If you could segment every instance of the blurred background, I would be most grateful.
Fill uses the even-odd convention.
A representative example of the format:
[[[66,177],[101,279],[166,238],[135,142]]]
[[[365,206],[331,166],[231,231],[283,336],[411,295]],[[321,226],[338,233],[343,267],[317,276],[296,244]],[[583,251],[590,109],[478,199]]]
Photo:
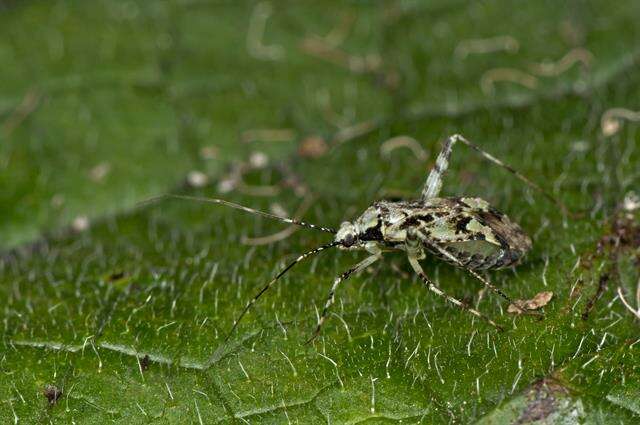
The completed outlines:
[[[634,218],[640,186],[638,123],[640,119],[640,1],[348,1],[340,2],[168,0],[160,1],[0,0],[0,330],[0,417],[3,423],[123,423],[237,423],[404,423],[580,421],[595,417],[599,423],[632,423],[640,412],[637,324],[619,296],[635,293],[639,228]],[[303,346],[334,277],[359,258],[334,251],[303,265],[249,315],[229,345],[223,339],[243,304],[293,255],[327,242],[325,235],[300,231],[230,210],[174,201],[140,206],[150,196],[173,193],[221,197],[282,215],[296,215],[329,227],[356,216],[374,200],[416,197],[445,136],[459,132],[537,182],[584,215],[573,219],[463,147],[456,147],[443,194],[482,196],[517,220],[534,239],[533,253],[517,273],[503,272],[494,278],[512,296],[525,299],[547,289],[556,293],[545,323],[513,319],[517,329],[502,337],[436,300],[415,284],[401,255],[346,284],[318,346]],[[502,301],[478,293],[479,285],[462,273],[429,262],[427,269],[448,290],[509,324]]]
[[[212,181],[220,178],[233,161],[247,162],[253,152],[267,156],[253,159],[275,161],[291,156],[320,157],[328,147],[377,131],[379,140],[393,136],[386,128],[395,120],[464,115],[484,107],[527,105],[534,98],[584,94],[608,82],[633,63],[638,47],[638,4],[630,2],[611,7],[605,2],[541,2],[525,7],[498,1],[477,3],[404,1],[299,3],[295,2],[137,1],[1,1],[0,56],[3,65],[0,104],[2,124],[0,151],[0,244],[6,248],[33,240],[48,230],[126,210],[143,198],[179,187],[193,170],[204,174]],[[429,143],[444,136],[435,133]]]

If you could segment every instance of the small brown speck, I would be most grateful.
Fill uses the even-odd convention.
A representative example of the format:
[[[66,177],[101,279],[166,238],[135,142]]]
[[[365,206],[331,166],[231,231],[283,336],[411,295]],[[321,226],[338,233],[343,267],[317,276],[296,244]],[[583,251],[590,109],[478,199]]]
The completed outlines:
[[[306,158],[318,158],[324,155],[328,151],[328,146],[326,142],[322,137],[318,136],[309,136],[302,140],[298,148],[298,153],[301,157]]]
[[[48,385],[44,388],[43,393],[44,395],[47,399],[50,405],[54,405],[57,401],[63,394],[62,390],[53,385]]]
[[[148,368],[150,364],[150,359],[148,354],[147,354],[139,360],[140,362],[140,367],[142,371],[146,371]]]
[[[608,272],[604,272],[606,273],[601,274],[598,281],[598,286],[596,292],[588,299],[583,312],[581,316],[582,320],[587,320],[591,312],[594,308],[597,302],[605,291],[612,276]]]
[[[219,155],[219,150],[217,147],[213,146],[205,146],[200,149],[200,157],[204,159],[217,159]]]
[[[115,271],[108,275],[106,279],[109,282],[113,282],[121,279],[125,277],[126,275],[127,274],[123,271]]]

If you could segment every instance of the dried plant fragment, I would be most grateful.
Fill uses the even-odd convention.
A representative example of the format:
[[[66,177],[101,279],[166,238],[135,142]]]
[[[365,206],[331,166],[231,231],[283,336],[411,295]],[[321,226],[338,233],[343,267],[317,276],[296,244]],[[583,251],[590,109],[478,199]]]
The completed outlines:
[[[382,60],[379,54],[375,53],[370,53],[364,56],[354,56],[334,46],[330,45],[322,38],[310,37],[303,40],[300,44],[300,49],[305,53],[346,69],[356,74],[370,73],[379,71],[382,67]]]
[[[609,137],[615,134],[620,130],[622,119],[634,122],[640,121],[640,111],[634,111],[623,108],[611,108],[604,112],[601,118],[601,129],[602,133],[605,137]]]
[[[581,63],[584,68],[589,68],[594,60],[593,54],[584,48],[574,48],[559,60],[555,62],[547,61],[537,64],[533,64],[530,68],[532,73],[540,76],[551,77],[557,76],[565,72],[569,69],[576,63]]]
[[[326,142],[322,137],[318,136],[309,136],[301,141],[298,149],[298,153],[301,157],[306,158],[310,158],[314,159],[322,156],[328,151],[328,146]]]
[[[519,49],[520,46],[518,41],[514,37],[507,35],[488,38],[463,40],[459,43],[454,51],[454,55],[462,60],[471,54],[484,54],[502,51],[510,53],[516,53]]]
[[[388,158],[393,150],[403,147],[411,150],[418,160],[422,161],[426,161],[428,158],[428,154],[426,150],[422,147],[418,141],[411,137],[407,136],[398,136],[387,140],[380,146],[380,150],[381,156]]]
[[[105,178],[111,171],[111,165],[107,162],[102,162],[94,167],[90,170],[89,175],[90,179],[95,182],[98,183],[102,182]]]
[[[285,55],[285,49],[280,45],[265,45],[263,39],[266,27],[266,23],[272,14],[273,10],[271,3],[267,2],[261,2],[256,5],[253,10],[250,19],[246,41],[248,54],[257,59],[275,61],[282,60]]]
[[[509,305],[507,312],[513,314],[520,314],[524,311],[531,310],[537,310],[545,306],[549,303],[553,296],[553,292],[549,291],[544,291],[535,295],[532,299],[526,300],[515,300],[513,304]]]
[[[569,391],[560,383],[552,378],[545,378],[532,385],[527,394],[527,403],[526,407],[521,413],[515,424],[526,424],[539,421],[544,421],[551,415],[559,411],[559,401],[569,395]]]
[[[326,43],[331,46],[339,46],[345,41],[351,30],[355,21],[355,16],[351,14],[344,14],[338,24],[326,34],[323,38]]]
[[[351,126],[340,129],[333,137],[332,143],[339,144],[347,142],[371,132],[377,128],[377,124],[371,120],[358,123]]]
[[[292,129],[285,128],[281,129],[252,129],[244,131],[241,135],[240,138],[243,143],[260,142],[277,142],[284,141],[286,142],[294,140],[296,136],[296,132]]]
[[[24,97],[21,102],[17,107],[2,125],[2,131],[5,137],[9,137],[14,130],[32,113],[36,110],[40,102],[41,96],[36,90],[29,90]]]
[[[535,89],[538,84],[538,79],[534,76],[517,69],[507,68],[496,68],[488,71],[483,74],[480,81],[481,90],[486,94],[492,94],[495,90],[495,82],[510,82],[518,84],[530,89]]]

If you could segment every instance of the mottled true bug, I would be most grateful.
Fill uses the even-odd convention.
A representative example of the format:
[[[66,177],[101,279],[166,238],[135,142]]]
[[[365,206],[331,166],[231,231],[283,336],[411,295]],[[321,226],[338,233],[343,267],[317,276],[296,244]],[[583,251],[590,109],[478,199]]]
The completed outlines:
[[[531,240],[518,225],[481,198],[463,197],[438,198],[442,185],[442,178],[447,169],[452,149],[456,142],[462,142],[491,162],[505,169],[531,187],[539,191],[566,211],[564,205],[527,178],[460,135],[454,135],[446,139],[434,165],[429,174],[419,199],[408,201],[376,201],[352,222],[344,222],[337,230],[267,213],[223,200],[176,195],[162,196],[224,205],[284,222],[335,234],[334,241],[316,248],[299,256],[279,273],[248,302],[234,323],[230,336],[249,308],[289,270],[299,262],[328,248],[337,247],[347,250],[366,250],[370,255],[335,278],[311,341],[319,334],[328,312],[335,299],[335,291],[341,282],[380,259],[385,250],[401,250],[406,252],[410,264],[427,288],[449,302],[485,320],[496,328],[501,329],[495,322],[467,304],[447,294],[429,279],[419,262],[429,254],[466,270],[491,290],[512,304],[511,299],[476,271],[516,266],[531,247]]]

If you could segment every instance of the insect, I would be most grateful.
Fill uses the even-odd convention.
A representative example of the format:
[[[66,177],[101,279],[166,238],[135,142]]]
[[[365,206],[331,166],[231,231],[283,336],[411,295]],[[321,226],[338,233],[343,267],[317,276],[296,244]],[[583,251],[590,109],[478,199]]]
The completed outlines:
[[[255,302],[285,274],[298,263],[324,250],[335,247],[345,250],[365,250],[368,256],[335,278],[314,332],[308,342],[314,340],[319,334],[334,301],[337,288],[351,276],[381,259],[384,252],[391,250],[404,251],[413,270],[428,289],[448,302],[484,320],[495,328],[502,329],[493,320],[460,300],[448,294],[434,283],[425,272],[420,263],[428,254],[465,270],[491,290],[513,305],[512,299],[481,275],[477,271],[503,268],[517,265],[531,248],[532,241],[519,226],[484,200],[476,197],[439,197],[444,174],[447,170],[453,147],[458,142],[465,144],[489,161],[505,169],[529,186],[535,189],[567,211],[562,203],[526,177],[460,135],[454,135],[446,139],[433,167],[429,173],[420,198],[408,201],[376,201],[353,221],[343,222],[337,230],[267,213],[220,199],[202,198],[178,195],[164,195],[159,198],[170,197],[223,205],[284,222],[334,234],[334,240],[302,254],[290,263],[259,291],[245,306],[235,321],[227,339],[231,336],[241,320]]]

